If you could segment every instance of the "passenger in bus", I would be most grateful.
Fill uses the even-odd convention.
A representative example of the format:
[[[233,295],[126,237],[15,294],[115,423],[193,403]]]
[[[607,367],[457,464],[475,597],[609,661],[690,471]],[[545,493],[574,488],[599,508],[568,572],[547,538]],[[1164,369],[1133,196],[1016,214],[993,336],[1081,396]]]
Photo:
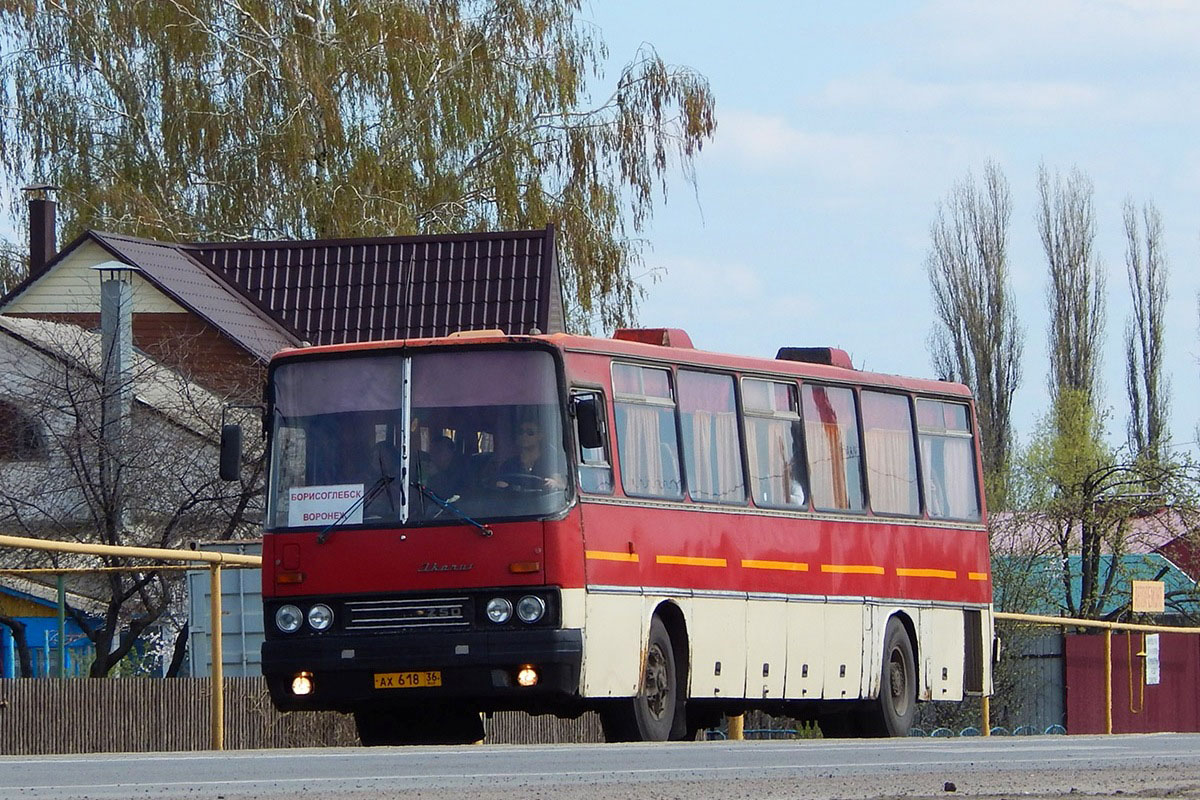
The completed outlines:
[[[517,453],[502,463],[495,480],[495,487],[504,489],[552,491],[565,489],[566,483],[563,469],[549,451],[539,424],[535,421],[524,421],[518,426],[515,433]]]
[[[466,467],[452,439],[442,434],[434,439],[431,445],[425,475],[425,485],[440,498],[448,500],[460,496],[466,482]]]

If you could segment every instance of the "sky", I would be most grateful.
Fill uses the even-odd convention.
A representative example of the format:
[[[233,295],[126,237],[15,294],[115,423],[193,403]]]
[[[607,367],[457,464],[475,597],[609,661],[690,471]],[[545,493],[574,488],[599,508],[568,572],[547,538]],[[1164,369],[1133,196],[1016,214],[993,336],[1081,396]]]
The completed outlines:
[[[1123,444],[1128,417],[1123,340],[1130,307],[1122,204],[1152,202],[1161,214],[1169,275],[1164,347],[1173,445],[1195,454],[1200,413],[1200,136],[1200,4],[1186,0],[1058,0],[845,2],[742,0],[734,4],[671,0],[592,0],[582,15],[597,26],[610,51],[609,80],[647,42],[667,62],[692,68],[707,77],[716,98],[718,130],[698,160],[695,190],[677,174],[646,233],[642,326],[684,328],[700,349],[773,357],[780,346],[834,346],[848,351],[856,367],[887,373],[933,377],[927,343],[934,318],[926,269],[932,221],[954,185],[994,160],[1009,182],[1013,207],[1009,236],[1010,275],[1025,341],[1013,422],[1023,444],[1047,407],[1047,268],[1035,221],[1038,165],[1065,175],[1076,167],[1093,181],[1097,249],[1107,281],[1107,318],[1102,373],[1109,442]]]

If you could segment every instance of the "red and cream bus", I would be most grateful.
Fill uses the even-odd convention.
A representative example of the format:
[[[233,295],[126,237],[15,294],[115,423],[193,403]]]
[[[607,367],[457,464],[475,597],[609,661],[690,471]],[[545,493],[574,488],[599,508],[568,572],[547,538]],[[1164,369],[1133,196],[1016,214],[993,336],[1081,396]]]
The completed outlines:
[[[283,710],[330,709],[353,713],[363,743],[470,742],[483,737],[481,713],[512,709],[571,716],[598,710],[608,740],[682,740],[729,714],[757,708],[819,723],[828,736],[907,734],[918,701],[952,701],[991,691],[992,613],[988,546],[971,396],[963,385],[861,372],[837,349],[784,348],[776,361],[696,351],[681,330],[620,330],[611,340],[569,335],[515,336],[483,331],[444,338],[315,347],[283,351],[270,364],[267,394],[269,471],[263,553],[264,671],[274,703]]]

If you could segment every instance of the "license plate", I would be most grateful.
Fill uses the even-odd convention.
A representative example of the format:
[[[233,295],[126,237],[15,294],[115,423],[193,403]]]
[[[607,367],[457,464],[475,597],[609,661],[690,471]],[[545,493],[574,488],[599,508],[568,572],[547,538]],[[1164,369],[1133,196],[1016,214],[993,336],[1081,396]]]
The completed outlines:
[[[382,673],[374,673],[374,689],[384,689],[438,687],[442,685],[441,671],[416,671],[414,672]]]

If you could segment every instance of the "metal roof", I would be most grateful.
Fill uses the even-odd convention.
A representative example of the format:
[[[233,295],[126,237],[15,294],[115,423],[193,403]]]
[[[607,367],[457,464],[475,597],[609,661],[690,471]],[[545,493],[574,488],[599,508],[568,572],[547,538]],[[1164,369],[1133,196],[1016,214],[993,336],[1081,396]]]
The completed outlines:
[[[93,232],[94,237],[104,246],[126,262],[137,267],[141,275],[178,303],[207,321],[250,353],[265,360],[282,348],[296,346],[300,341],[281,327],[269,314],[258,308],[220,275],[193,258],[187,245],[178,245],[116,234]]]
[[[561,284],[555,255],[552,226],[536,231],[298,241],[211,243],[170,243],[90,230],[68,245],[42,269],[30,275],[0,301],[4,305],[50,271],[65,256],[89,238],[139,270],[140,274],[180,305],[198,315],[250,353],[264,361],[280,349],[306,343],[323,344],[444,336],[455,331],[499,328],[510,334],[553,333],[565,330]]]
[[[436,337],[463,330],[499,328],[509,334],[554,333],[565,329],[560,283],[553,245],[553,227],[537,231],[310,241],[219,243],[184,246],[199,260],[223,275],[297,336],[314,345],[394,339]]]

